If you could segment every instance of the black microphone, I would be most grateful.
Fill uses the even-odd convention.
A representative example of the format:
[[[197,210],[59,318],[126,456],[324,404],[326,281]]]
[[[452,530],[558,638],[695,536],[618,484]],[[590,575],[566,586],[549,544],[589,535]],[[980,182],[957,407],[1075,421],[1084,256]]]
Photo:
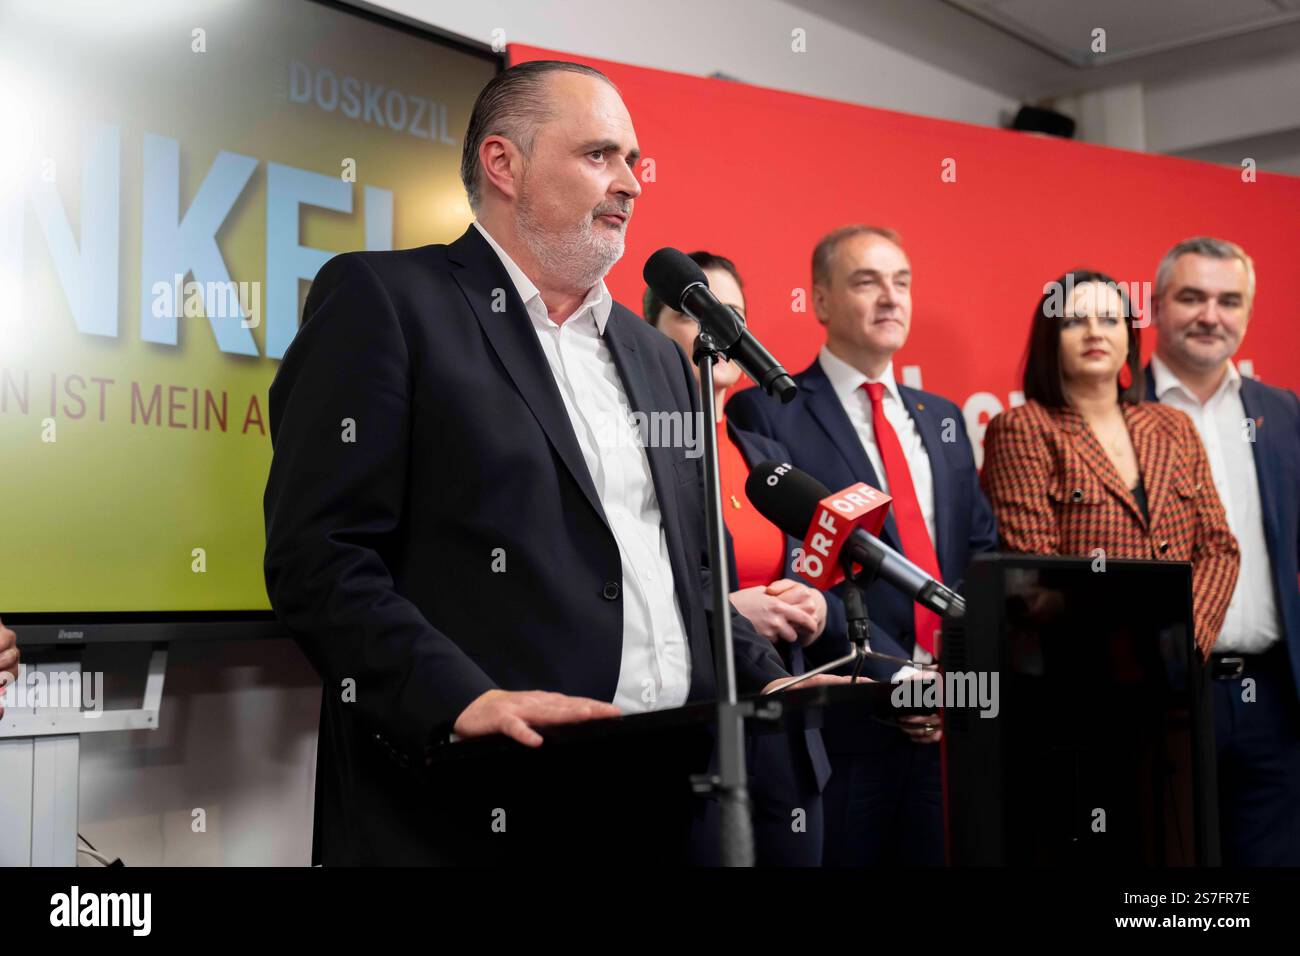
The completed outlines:
[[[672,308],[694,318],[728,360],[733,361],[768,394],[779,398],[782,403],[790,402],[797,390],[797,385],[787,372],[752,334],[734,311],[719,301],[709,289],[707,277],[696,262],[678,250],[666,246],[650,256],[643,269],[643,278],[655,295]]]
[[[784,462],[769,460],[759,464],[751,470],[745,486],[746,495],[759,513],[785,533],[803,542],[808,533],[820,501],[832,493],[812,476]],[[875,568],[878,576],[908,597],[943,617],[962,618],[965,610],[964,599],[899,553],[862,528],[853,528],[839,554],[864,567]]]

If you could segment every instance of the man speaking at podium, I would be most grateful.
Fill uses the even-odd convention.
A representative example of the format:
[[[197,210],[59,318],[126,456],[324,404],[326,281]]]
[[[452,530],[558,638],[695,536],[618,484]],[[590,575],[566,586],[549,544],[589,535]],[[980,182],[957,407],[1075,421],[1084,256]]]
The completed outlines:
[[[646,447],[626,434],[630,412],[680,416],[683,435],[699,435],[694,379],[681,349],[611,298],[602,277],[620,257],[639,184],[632,168],[640,155],[630,117],[613,83],[596,70],[570,63],[533,61],[502,72],[478,96],[465,138],[461,174],[477,219],[458,241],[403,251],[351,253],[332,258],[314,279],[300,328],[269,391],[274,454],[264,501],[267,536],[265,575],[271,604],[324,680],[318,763],[314,863],[438,862],[444,859],[410,775],[448,738],[500,733],[537,747],[546,726],[675,706],[715,696],[700,447]],[[787,676],[774,650],[743,617],[733,614],[737,690],[752,694]]]

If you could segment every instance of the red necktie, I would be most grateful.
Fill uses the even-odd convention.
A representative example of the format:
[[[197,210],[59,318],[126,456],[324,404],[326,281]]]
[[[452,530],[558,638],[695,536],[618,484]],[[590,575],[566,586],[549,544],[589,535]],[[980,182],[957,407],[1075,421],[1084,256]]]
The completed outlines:
[[[872,421],[876,444],[881,454],[903,552],[906,557],[937,580],[942,581],[934,548],[917,497],[910,470],[896,432],[885,417],[883,406],[884,383],[867,383],[862,385],[869,395],[872,405]],[[935,658],[940,621],[938,614],[918,604],[914,604],[914,621],[917,644]]]

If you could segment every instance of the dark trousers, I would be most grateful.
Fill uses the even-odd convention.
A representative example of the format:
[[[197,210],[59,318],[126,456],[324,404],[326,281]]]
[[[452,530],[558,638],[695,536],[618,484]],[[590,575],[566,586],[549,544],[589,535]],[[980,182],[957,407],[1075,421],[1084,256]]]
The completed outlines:
[[[800,746],[802,734],[796,733],[757,734],[752,738],[749,750],[751,801],[754,831],[756,864],[760,866],[821,866],[823,850],[823,800],[814,780],[806,749]]]
[[[823,799],[816,782],[801,731],[760,733],[747,731],[746,761],[756,866],[813,867],[821,865],[823,841]],[[720,866],[721,808],[716,796],[699,800],[692,832],[692,862],[697,865]],[[715,753],[713,772],[718,771]]]
[[[832,773],[823,795],[825,820],[824,865],[873,867],[890,865],[941,866],[945,861],[943,827],[940,745],[912,743],[899,729],[878,723],[871,731],[873,749],[865,753],[830,752]]]
[[[1223,862],[1230,866],[1300,866],[1300,707],[1285,645],[1278,645],[1264,655],[1248,656],[1246,669],[1239,678],[1212,680],[1218,774],[1220,833]],[[1248,680],[1255,681],[1249,695]]]

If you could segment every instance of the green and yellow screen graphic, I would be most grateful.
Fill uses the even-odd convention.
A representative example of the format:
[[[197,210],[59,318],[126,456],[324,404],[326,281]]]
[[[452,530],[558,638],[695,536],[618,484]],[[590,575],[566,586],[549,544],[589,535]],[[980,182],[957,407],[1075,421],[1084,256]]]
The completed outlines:
[[[0,612],[209,611],[264,609],[262,496],[270,458],[266,391],[298,326],[309,281],[330,256],[348,250],[401,248],[452,240],[472,218],[458,176],[461,140],[474,98],[497,69],[494,59],[308,0],[186,0],[166,3],[9,0],[0,9],[0,530]]]

